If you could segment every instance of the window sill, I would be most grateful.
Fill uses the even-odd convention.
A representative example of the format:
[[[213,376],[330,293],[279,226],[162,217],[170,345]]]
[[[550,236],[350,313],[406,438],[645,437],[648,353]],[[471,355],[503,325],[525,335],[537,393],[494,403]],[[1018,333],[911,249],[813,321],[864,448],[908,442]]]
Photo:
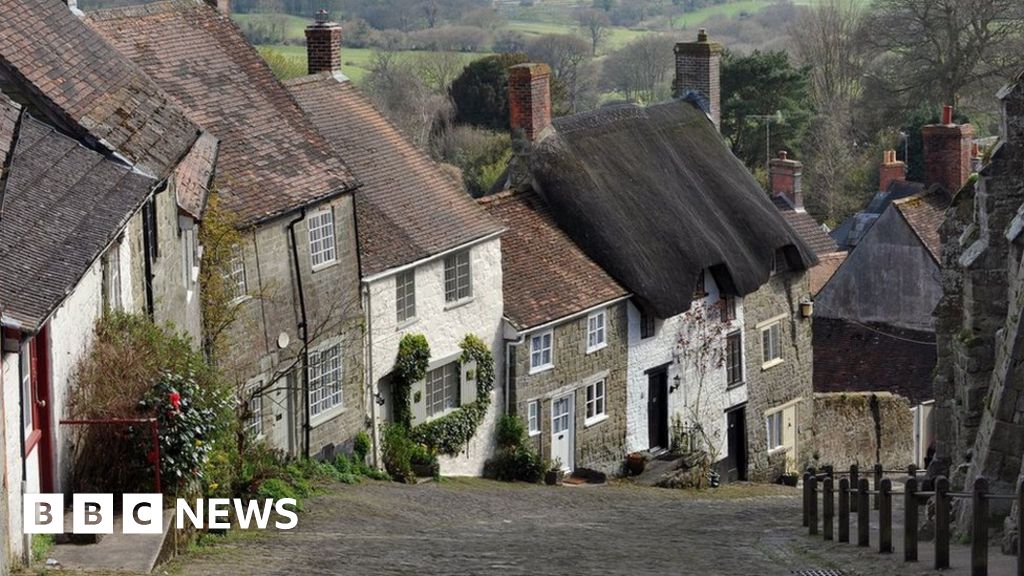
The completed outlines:
[[[599,424],[605,421],[610,417],[606,414],[602,414],[589,419],[585,419],[584,424],[584,428],[588,428],[595,425]]]
[[[606,341],[592,348],[588,348],[585,353],[589,355],[589,354],[600,351],[608,346],[607,341]]]
[[[531,368],[528,373],[529,375],[533,375],[545,372],[554,369],[554,364],[548,364],[534,368]]]
[[[780,446],[775,448],[771,448],[766,452],[769,456],[787,453],[789,450],[789,448],[785,446]]]
[[[461,307],[466,305],[474,301],[474,297],[470,296],[462,299],[450,302],[446,302],[444,309],[446,311]]]
[[[746,380],[742,380],[734,383],[728,384],[726,389],[727,391],[735,389],[742,387],[746,385]]]
[[[528,437],[532,437],[531,438],[539,436],[542,432],[539,430],[533,430],[535,431],[531,431],[528,433]]]
[[[396,326],[396,331],[400,331],[410,327],[418,323],[420,318],[416,317],[413,317],[402,321],[398,322]]]
[[[782,358],[778,358],[769,361],[762,364],[761,370],[764,371],[784,363],[784,361]]]
[[[330,408],[314,416],[310,416],[310,428],[315,428],[320,425],[325,423],[345,412],[345,405],[338,405]]]
[[[330,261],[313,266],[311,266],[311,271],[314,273],[330,268],[338,264],[340,262],[336,259]]]

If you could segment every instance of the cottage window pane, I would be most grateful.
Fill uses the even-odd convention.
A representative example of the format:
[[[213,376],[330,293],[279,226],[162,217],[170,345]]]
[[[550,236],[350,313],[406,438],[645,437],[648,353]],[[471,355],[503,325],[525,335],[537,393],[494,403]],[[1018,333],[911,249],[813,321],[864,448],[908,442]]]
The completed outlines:
[[[445,258],[445,294],[446,302],[455,302],[472,296],[470,261],[468,251],[464,251],[449,256]]]
[[[727,376],[729,385],[734,385],[742,382],[743,377],[742,372],[742,349],[741,334],[737,331],[727,336]]]
[[[310,216],[308,220],[308,233],[311,264],[314,268],[327,264],[335,260],[335,243],[333,223],[333,213],[330,209],[326,209]]]
[[[540,405],[539,401],[533,401],[528,403],[528,429],[530,434],[540,433],[539,417],[540,415]]]
[[[586,410],[586,420],[590,420],[600,416],[605,415],[605,381],[601,380],[586,387],[586,400],[585,404]]]
[[[432,417],[443,413],[458,406],[460,402],[460,365],[457,361],[428,372],[426,379],[427,416]]]
[[[262,396],[260,390],[262,382],[257,380],[247,387],[246,393],[248,405],[248,417],[246,423],[246,430],[250,437],[255,438],[262,436],[263,432],[262,407]]]
[[[341,378],[342,374],[341,363],[341,349],[340,344],[336,344],[318,353],[311,353],[309,370],[310,406],[311,415],[315,416],[331,408],[342,405],[342,397]]]
[[[398,322],[403,322],[416,317],[415,302],[415,270],[410,270],[396,276],[396,298],[397,318]]]

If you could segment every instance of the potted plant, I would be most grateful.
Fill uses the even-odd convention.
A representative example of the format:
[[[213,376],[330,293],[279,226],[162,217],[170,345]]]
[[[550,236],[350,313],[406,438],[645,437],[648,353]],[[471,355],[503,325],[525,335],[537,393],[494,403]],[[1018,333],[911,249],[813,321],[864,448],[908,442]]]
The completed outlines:
[[[799,480],[799,476],[795,473],[790,472],[782,475],[778,478],[778,483],[783,485],[788,486],[794,487],[798,485]]]
[[[626,465],[629,475],[636,476],[640,474],[644,471],[646,464],[646,459],[642,453],[638,452],[634,452],[627,455]]]
[[[548,485],[562,485],[564,478],[564,470],[560,459],[556,459],[552,462],[551,462],[545,475],[545,483]]]

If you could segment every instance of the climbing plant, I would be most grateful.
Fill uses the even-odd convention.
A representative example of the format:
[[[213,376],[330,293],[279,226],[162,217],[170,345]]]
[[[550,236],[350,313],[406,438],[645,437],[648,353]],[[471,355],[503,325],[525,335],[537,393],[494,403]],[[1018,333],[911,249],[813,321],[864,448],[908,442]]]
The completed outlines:
[[[469,333],[460,344],[462,354],[460,359],[462,363],[475,362],[477,392],[475,401],[464,405],[444,416],[417,426],[411,430],[410,437],[415,441],[438,453],[455,456],[475,434],[485,416],[490,403],[490,393],[493,388],[495,377],[494,359],[486,344],[477,336]],[[409,411],[407,395],[404,410]]]
[[[411,411],[409,394],[412,384],[425,378],[430,356],[430,348],[426,338],[420,334],[405,334],[399,344],[399,348],[395,363],[392,386],[393,392],[393,400],[395,408],[394,421],[408,429],[411,423]]]

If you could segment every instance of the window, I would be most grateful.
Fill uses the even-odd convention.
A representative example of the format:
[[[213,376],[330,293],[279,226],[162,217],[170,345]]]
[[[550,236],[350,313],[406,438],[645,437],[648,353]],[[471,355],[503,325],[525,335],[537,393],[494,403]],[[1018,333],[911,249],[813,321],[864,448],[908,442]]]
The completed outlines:
[[[775,322],[761,329],[762,349],[762,362],[765,367],[780,362],[782,358],[781,351],[781,322]]]
[[[409,270],[396,275],[396,296],[397,322],[402,323],[415,318],[416,314],[415,303],[415,270]]]
[[[726,355],[727,385],[732,386],[743,383],[743,361],[741,333],[737,331],[728,335],[726,339]]]
[[[102,290],[104,307],[108,310],[122,310],[120,265],[120,239],[117,239],[104,255],[102,264],[103,278]]]
[[[455,361],[434,370],[429,371],[426,376],[426,412],[428,418],[442,414],[449,410],[457,407],[460,403],[460,364]]]
[[[586,387],[586,413],[585,424],[593,423],[606,417],[605,395],[605,380],[601,380]]]
[[[247,291],[244,257],[241,246],[236,244],[231,249],[231,257],[224,278],[226,291],[232,299],[237,299],[246,295]]]
[[[654,315],[645,311],[641,311],[640,316],[640,338],[643,339],[649,338],[654,336],[656,331],[656,320]]]
[[[721,317],[721,322],[730,322],[737,319],[737,303],[735,297],[727,296],[722,296],[720,301]]]
[[[247,419],[245,425],[246,432],[253,438],[260,438],[263,434],[263,430],[262,393],[260,389],[262,385],[262,381],[255,381],[247,387],[246,391],[248,406],[248,410]]]
[[[464,251],[445,257],[445,298],[448,303],[456,302],[472,296],[469,251]]]
[[[308,235],[311,265],[314,270],[320,268],[335,261],[335,241],[333,217],[332,209],[328,208],[311,214],[308,219]]]
[[[528,431],[530,436],[531,436],[541,433],[540,424],[540,403],[539,399],[528,403],[527,409],[528,415]]]
[[[143,212],[144,237],[146,244],[147,254],[149,258],[150,262],[155,262],[159,254],[158,229],[156,199],[152,198],[144,205]]]
[[[553,332],[549,330],[531,337],[531,360],[530,364],[532,373],[549,368],[553,366],[552,346],[553,336]]]
[[[309,396],[311,416],[316,416],[332,408],[342,405],[342,385],[341,344],[336,344],[310,354],[309,379]]]
[[[605,347],[607,343],[606,336],[606,310],[600,310],[590,314],[587,319],[587,352],[589,353]]]
[[[693,297],[696,299],[705,297],[707,294],[705,287],[705,273],[702,269],[699,274],[695,285]]]
[[[767,440],[768,450],[773,450],[783,446],[783,411],[780,410],[766,416]]]
[[[189,227],[181,229],[182,247],[182,276],[183,284],[191,291],[192,284],[198,279],[199,263],[199,258],[200,252],[197,239],[197,230],[193,222]]]
[[[28,433],[34,429],[33,407],[35,402],[33,397],[31,367],[31,344],[27,342],[22,346],[19,356],[20,365],[22,408],[22,419],[23,427]]]

